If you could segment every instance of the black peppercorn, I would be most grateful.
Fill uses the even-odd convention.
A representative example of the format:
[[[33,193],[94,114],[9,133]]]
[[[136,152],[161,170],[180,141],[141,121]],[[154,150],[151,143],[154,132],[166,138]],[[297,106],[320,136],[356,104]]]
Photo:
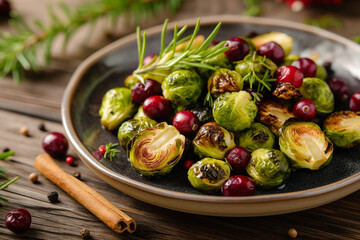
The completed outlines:
[[[51,203],[55,203],[58,202],[58,193],[55,191],[53,191],[49,193],[47,197],[48,197],[48,198]]]
[[[89,229],[85,228],[81,230],[80,235],[83,239],[89,239],[90,237],[90,233]]]
[[[39,124],[38,128],[40,131],[47,132],[47,130],[44,123],[40,123],[42,124]]]
[[[81,173],[79,172],[74,172],[73,176],[78,179],[81,180]]]
[[[3,150],[3,152],[9,152],[11,150],[7,147],[6,146]]]

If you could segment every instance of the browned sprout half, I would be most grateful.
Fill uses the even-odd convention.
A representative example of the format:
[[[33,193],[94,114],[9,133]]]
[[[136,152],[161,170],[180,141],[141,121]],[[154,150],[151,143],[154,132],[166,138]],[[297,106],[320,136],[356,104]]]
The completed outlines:
[[[283,102],[279,101],[268,100],[261,103],[258,107],[258,113],[257,117],[260,122],[269,127],[272,132],[277,135],[279,135],[279,130],[286,120],[290,118],[294,118],[295,116],[292,112],[291,107]]]
[[[360,143],[360,112],[344,111],[336,112],[332,114],[325,120],[324,125],[324,129],[326,132],[326,136],[333,142],[335,146],[340,147],[349,148],[354,146]]]
[[[298,88],[297,88],[290,83],[288,82],[282,82],[284,83],[279,83],[276,88],[273,92],[273,95],[277,97],[278,98],[287,100],[292,99],[300,98],[301,96],[301,94]]]
[[[194,148],[194,152],[202,158],[205,157],[212,157],[218,159],[224,159],[226,152],[235,147],[234,137],[233,133],[228,131],[224,128],[219,125],[215,122],[210,122],[201,126],[193,141]]]
[[[223,68],[221,68],[212,74],[208,81],[208,91],[210,92],[212,96],[216,98],[221,94],[225,93],[226,92],[237,92],[243,89],[243,83],[242,78],[238,72],[229,69]]]
[[[179,160],[184,152],[185,144],[185,137],[179,133],[179,132],[175,127],[164,122],[162,122],[152,129],[146,129],[141,132],[131,139],[127,146],[127,152],[129,160],[133,168],[139,173],[145,176],[150,176],[148,177],[163,175],[169,173]]]

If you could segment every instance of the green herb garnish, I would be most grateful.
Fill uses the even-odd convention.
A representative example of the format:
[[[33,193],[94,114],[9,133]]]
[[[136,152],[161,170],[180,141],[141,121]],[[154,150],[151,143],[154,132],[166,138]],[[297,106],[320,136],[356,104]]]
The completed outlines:
[[[105,151],[106,151],[104,155],[105,160],[106,159],[109,159],[111,162],[113,159],[114,158],[118,158],[117,153],[121,152],[121,151],[115,148],[115,147],[119,145],[119,143],[110,143],[105,146]]]

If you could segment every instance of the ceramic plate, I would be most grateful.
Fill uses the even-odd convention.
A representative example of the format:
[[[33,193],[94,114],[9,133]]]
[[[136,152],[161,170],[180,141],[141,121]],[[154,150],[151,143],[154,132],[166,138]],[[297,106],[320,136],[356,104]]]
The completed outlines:
[[[123,150],[119,159],[112,162],[99,162],[92,156],[92,152],[97,149],[99,145],[117,141],[116,133],[106,131],[101,127],[98,112],[102,97],[107,90],[116,87],[123,86],[123,81],[137,66],[137,56],[136,37],[134,33],[103,48],[84,61],[75,72],[66,90],[62,105],[62,119],[68,137],[83,161],[93,172],[110,185],[130,196],[152,204],[171,209],[186,212],[218,216],[260,216],[278,214],[298,211],[322,205],[346,196],[360,188],[360,147],[349,149],[335,149],[332,164],[318,171],[298,170],[292,173],[286,184],[278,188],[266,191],[258,189],[255,196],[245,197],[230,197],[206,195],[191,187],[187,179],[186,171],[181,163],[176,166],[169,175],[158,179],[148,179],[141,176],[132,169]],[[271,31],[285,32],[294,38],[294,47],[292,53],[304,56],[317,57],[317,63],[331,61],[336,76],[346,81],[352,89],[352,93],[356,90],[360,90],[360,46],[349,40],[324,30],[296,23],[279,20],[260,18],[246,18],[238,16],[216,16],[203,18],[200,33],[207,36],[219,21],[224,22],[216,39],[222,40],[237,35],[245,35],[252,31],[259,33],[265,33]],[[146,30],[148,37],[147,54],[155,54],[159,52],[161,25]],[[177,22],[180,26],[189,25],[190,32],[196,22],[196,18]],[[172,33],[169,29],[167,39],[171,38]],[[170,30],[175,24],[169,24]]]

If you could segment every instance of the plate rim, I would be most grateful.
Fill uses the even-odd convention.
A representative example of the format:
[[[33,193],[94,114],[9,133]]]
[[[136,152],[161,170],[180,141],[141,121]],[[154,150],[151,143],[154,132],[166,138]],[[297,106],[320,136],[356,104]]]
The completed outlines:
[[[360,181],[360,172],[339,181],[319,187],[299,191],[284,193],[279,193],[241,197],[234,197],[207,195],[179,192],[161,188],[137,181],[113,171],[108,168],[95,159],[92,155],[81,142],[76,133],[71,118],[71,104],[76,89],[82,78],[87,71],[102,58],[106,56],[115,50],[131,42],[136,41],[136,33],[132,33],[117,40],[98,50],[83,61],[77,68],[71,78],[65,90],[62,101],[61,110],[62,121],[67,136],[76,151],[84,162],[91,165],[90,169],[95,169],[116,181],[136,188],[139,190],[166,197],[191,201],[218,203],[255,203],[300,199],[324,194],[335,191]],[[215,15],[211,16],[201,17],[201,26],[217,24],[220,21],[226,24],[253,24],[280,27],[311,33],[347,46],[360,53],[360,46],[354,42],[339,35],[320,28],[286,20],[258,17],[249,17],[234,15]],[[176,23],[179,26],[187,25],[190,27],[195,26],[197,18],[189,18],[189,19],[170,21],[168,25],[168,30],[173,29]],[[162,29],[162,25],[158,25],[141,31],[146,31],[148,37],[149,36],[160,33]]]

